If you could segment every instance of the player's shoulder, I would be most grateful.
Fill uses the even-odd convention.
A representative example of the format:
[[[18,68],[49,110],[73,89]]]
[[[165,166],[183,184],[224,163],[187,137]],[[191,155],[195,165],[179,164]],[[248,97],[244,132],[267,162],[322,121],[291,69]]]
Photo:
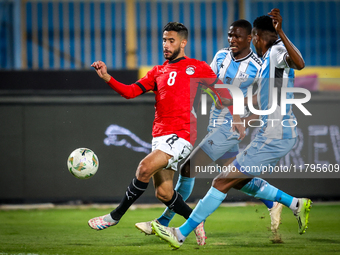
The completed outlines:
[[[168,64],[169,64],[169,60],[165,60],[162,65],[155,65],[154,68],[160,68]]]
[[[204,61],[198,60],[199,59],[189,58],[187,57],[185,62],[183,63],[188,64],[198,67],[205,67],[206,65],[210,66]]]
[[[271,55],[284,54],[288,51],[287,50],[282,41],[281,40],[281,39],[277,40],[272,46],[270,52]]]
[[[160,71],[163,72],[164,68],[168,65],[170,61],[168,60],[164,61],[163,64],[159,65],[157,65],[153,66],[150,70],[150,72],[156,72],[156,73]]]
[[[212,63],[220,63],[226,59],[230,53],[231,52],[229,48],[222,48],[224,49],[220,49],[215,55],[213,59]]]
[[[217,52],[215,55],[217,57],[224,57],[229,54],[230,54],[231,51],[230,48],[223,48],[218,51]]]
[[[191,63],[195,64],[193,63],[198,63],[203,62],[199,60],[194,58],[185,57],[185,62]]]

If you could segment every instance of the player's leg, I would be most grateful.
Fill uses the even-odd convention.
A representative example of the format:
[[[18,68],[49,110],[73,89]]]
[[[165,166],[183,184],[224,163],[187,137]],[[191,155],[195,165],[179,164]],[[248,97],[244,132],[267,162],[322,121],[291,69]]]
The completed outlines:
[[[190,176],[194,176],[197,175],[196,168],[198,166],[206,166],[219,159],[227,150],[230,157],[235,156],[238,152],[238,145],[241,140],[239,140],[239,135],[237,132],[233,132],[230,126],[223,125],[216,128],[205,137],[190,157],[190,163],[191,167],[183,169],[190,172]],[[200,221],[195,227],[196,241],[197,239],[198,244],[203,243],[205,244],[205,238],[206,240],[205,232],[203,227],[204,221]],[[189,174],[187,172],[183,174]]]
[[[250,180],[249,179],[245,180],[246,182],[241,183],[236,187],[235,188],[248,195],[256,198],[261,200],[273,202],[279,202],[285,205],[290,208],[293,207],[294,202],[297,202],[297,198],[291,196],[283,192],[277,188],[269,184],[267,181],[257,177],[254,178]]]
[[[232,158],[231,159],[227,153],[220,158],[219,164],[227,166],[235,159],[236,159],[236,156]],[[275,207],[277,207],[277,205],[274,204],[274,202],[266,199],[259,198],[260,201],[264,203],[269,210],[270,210]],[[258,119],[259,116],[254,114],[250,114],[249,116],[244,119],[247,129],[249,126],[249,121],[255,120]],[[243,187],[252,179],[245,179],[237,185],[234,188],[239,190],[247,194],[242,188]],[[275,211],[279,213],[279,215],[277,216],[282,217],[280,216],[281,214],[282,206],[280,206],[279,205],[280,209]],[[248,195],[253,196],[252,194],[248,194]]]
[[[187,177],[183,177],[179,174],[179,179],[176,186],[174,190],[181,195],[184,201],[188,198],[192,190],[192,186],[194,185],[194,177],[193,179],[192,177],[193,182],[186,182]],[[166,207],[166,208],[161,216],[155,219],[157,222],[163,225],[168,226],[169,223],[176,213],[168,207]],[[151,227],[151,221],[147,221],[149,222],[140,222],[135,224],[136,228],[137,228],[146,234],[149,235],[153,234]],[[163,191],[162,186],[158,192],[156,188],[156,197],[162,201],[162,191]],[[160,179],[159,177],[155,176],[154,177],[154,181]],[[173,190],[171,190],[169,194],[174,194]],[[171,178],[171,183],[173,182],[173,178]],[[169,201],[170,199],[166,200],[163,200],[164,201]],[[170,172],[174,173],[174,170]],[[153,185],[157,185],[157,182],[156,184]]]
[[[184,202],[189,197],[193,189],[195,180],[196,172],[190,171],[190,162],[197,162],[193,164],[207,165],[213,161],[206,155],[204,151],[198,147],[190,155],[186,160],[181,166],[181,170],[175,189],[178,193],[182,195]],[[156,219],[157,222],[165,226],[168,226],[170,222],[176,213],[168,207],[167,207],[159,218]],[[205,245],[207,239],[204,228],[204,221],[199,225],[198,225],[194,231],[196,237],[196,241],[198,245]]]
[[[196,170],[196,166],[206,166],[217,160],[228,151],[227,154],[229,157],[233,157],[237,155],[238,151],[238,144],[241,140],[238,140],[239,134],[232,132],[230,126],[222,125],[215,127],[210,127],[210,132],[206,136],[194,150],[186,160],[184,164],[181,165],[181,169],[178,181],[177,182],[175,190],[177,190],[182,196],[185,201],[190,195],[194,186],[195,177],[198,173]],[[175,213],[168,208],[166,208],[162,215],[157,219],[163,226],[168,226],[170,221],[174,217]]]
[[[171,246],[175,248],[179,248],[189,234],[203,221],[212,213],[216,210],[225,198],[229,189],[236,185],[244,178],[248,177],[239,171],[229,172],[230,173],[224,172],[220,173],[213,181],[213,185],[207,193],[203,199],[201,199],[191,214],[188,220],[180,227],[175,229],[162,226],[156,222],[152,223],[153,227],[157,234],[163,239],[169,242]]]
[[[198,173],[191,170],[190,165],[209,165],[212,161],[208,155],[198,146],[190,155],[180,167],[180,174],[177,181],[175,189],[178,193],[182,195],[184,202],[189,197],[193,189],[195,181],[195,177]],[[157,219],[159,223],[165,226],[168,226],[170,222],[176,213],[167,207],[161,216]]]
[[[187,220],[192,212],[192,209],[185,203],[181,195],[177,191],[173,190],[173,171],[165,169],[155,174],[153,179],[157,198],[161,200],[170,210],[182,216]],[[194,230],[195,231],[196,239],[198,245],[205,245],[205,232],[203,227],[203,223],[196,226]],[[170,193],[173,192],[172,197],[167,194],[172,194]]]
[[[256,198],[263,202],[267,207],[268,208],[271,221],[271,229],[274,235],[278,232],[278,231],[281,220],[281,214],[283,206],[281,203],[269,200],[268,195],[264,197],[268,198],[266,199],[261,199],[262,195],[261,194],[262,190],[261,189],[266,181],[257,177],[256,177],[252,179],[246,179],[238,184],[234,188],[248,195]],[[266,187],[266,192],[269,193],[274,194],[275,192],[275,187],[271,186],[272,187]]]
[[[234,159],[236,159],[236,155],[234,155],[230,152],[226,152],[224,155],[217,160],[216,161],[217,164],[220,165],[228,166],[229,165],[233,162]],[[234,188],[239,190],[242,192],[248,194],[246,195],[255,196],[247,193],[242,190],[242,187],[248,183],[251,179],[246,179],[240,183],[235,187]],[[269,200],[259,198],[260,201],[264,203],[269,210],[273,208],[275,203]]]
[[[263,163],[275,166],[279,159],[288,153],[295,143],[296,139],[274,140],[259,136],[255,138],[243,153],[238,154],[237,159],[231,164],[232,172],[224,172],[214,179],[213,187],[210,189],[205,198],[200,201],[187,221],[179,228],[170,228],[162,226],[153,221],[152,225],[157,234],[175,248],[179,248],[187,236],[198,223],[210,215],[220,204],[224,199],[228,190],[232,187],[234,187],[242,181],[241,177],[247,176],[248,178],[261,173],[261,167]],[[300,204],[295,214],[299,224],[299,232],[300,234],[304,233],[307,226],[309,213],[311,202],[309,199],[299,199]],[[258,170],[257,168],[251,166],[258,166]]]
[[[281,214],[283,206],[280,203],[271,201],[267,199],[258,198],[260,201],[264,203],[267,208],[268,208],[271,220],[271,229],[273,233],[277,233],[278,228],[281,221]],[[236,157],[236,156],[231,155],[229,151],[216,161],[217,164],[227,166],[231,164]],[[250,196],[256,197],[254,196],[256,195],[247,192],[247,189],[242,189],[245,185],[257,178],[251,179],[247,178],[249,179],[245,179],[236,185],[234,188]]]
[[[177,200],[182,200],[180,196],[177,192],[173,190],[173,182],[174,170],[164,169],[156,173],[153,177],[153,182],[155,189],[155,194],[158,199],[165,204],[170,207],[175,206],[176,208],[176,203],[182,203]],[[146,222],[140,222],[135,224],[135,227],[143,232],[148,235],[153,234],[151,226],[151,221]],[[184,209],[184,212],[178,212],[178,213],[187,217],[191,212],[191,207],[183,207],[178,210]],[[156,219],[157,223],[159,221]],[[188,212],[185,210],[189,210]]]
[[[176,184],[175,189],[182,197],[185,202],[190,195],[193,189],[195,181],[195,178],[184,176],[180,173]],[[168,226],[170,222],[175,215],[175,212],[167,207],[164,211],[161,216],[157,218],[157,221],[161,224],[165,226]],[[182,163],[181,169],[188,168],[190,168],[190,162],[188,158],[183,164]]]
[[[109,214],[102,216],[94,218],[88,221],[89,226],[94,229],[99,230],[105,229],[111,226],[116,225],[125,213],[134,202],[143,194],[147,187],[150,179],[155,173],[167,166],[169,160],[172,156],[162,151],[158,150],[154,150],[143,159],[140,163],[137,169],[135,178],[133,178],[126,191],[125,194],[118,207]]]
[[[173,181],[174,171],[172,170],[163,169],[163,170],[156,173],[153,177],[154,185],[156,192],[156,197],[166,205],[172,211],[182,216],[186,219],[188,219],[190,214],[191,214],[192,210],[184,201],[181,195],[177,191],[173,189]],[[201,226],[197,226],[195,230],[196,238],[198,245],[205,245],[205,235],[203,223],[199,225]],[[141,222],[135,224],[136,228],[149,235],[154,234],[151,227],[152,220],[147,222]],[[157,218],[155,221],[161,224]]]
[[[167,208],[170,208],[169,211],[173,211],[176,212],[186,218],[189,216],[192,210],[184,201],[182,197],[178,191],[173,189],[173,171],[175,171],[177,171],[178,162],[183,159],[187,157],[191,151],[192,146],[188,142],[180,138],[175,140],[175,142],[171,144],[172,152],[173,156],[169,161],[167,167],[168,169],[172,169],[172,171],[168,170],[163,170],[157,173],[154,177],[154,182],[156,189],[156,196],[167,205]],[[197,242],[200,246],[205,244],[205,234],[203,224],[201,224],[195,231]],[[141,222],[134,225],[143,232],[147,234],[152,234],[151,222]],[[170,147],[167,143],[158,143],[158,148],[166,152]],[[167,177],[167,171],[170,171],[172,173],[171,177]],[[184,191],[185,186],[181,185],[179,191]],[[189,196],[191,192],[192,188],[191,187],[190,192],[187,196]]]
[[[155,174],[153,178],[156,195],[156,197],[168,207],[176,213],[182,216],[186,219],[188,218],[192,211],[192,210],[184,201],[181,195],[177,191],[173,189],[173,180],[174,172],[173,170],[163,169],[163,170]]]
[[[280,159],[288,153],[294,145],[297,139],[269,139],[259,136],[257,136],[250,145],[248,145],[244,152],[239,154],[233,163],[239,170],[255,175],[259,174],[262,170],[261,168],[255,169],[254,166],[261,166],[268,165],[274,167]],[[307,227],[311,203],[311,199],[297,198],[292,196],[282,191],[271,185],[266,181],[259,178],[254,178],[240,189],[242,191],[259,199],[263,199],[283,204],[290,208],[298,220],[299,226],[299,232],[300,234],[304,233]]]
[[[213,187],[209,191],[205,198],[200,201],[189,218],[180,228],[174,229],[166,228],[154,222],[153,226],[157,234],[165,240],[169,242],[173,247],[179,248],[181,243],[197,224],[211,214],[218,207],[225,197],[225,193],[232,187],[234,187],[241,182],[240,178],[242,177],[241,172],[250,177],[254,175],[260,174],[262,169],[257,169],[251,166],[262,166],[264,163],[275,166],[280,158],[288,153],[295,143],[295,139],[277,140],[268,139],[261,137],[257,137],[246,149],[244,153],[239,154],[236,160],[231,165],[233,171],[228,173],[221,173],[214,181]],[[299,223],[299,233],[303,234],[307,226],[311,200],[307,199],[299,199],[300,204],[296,210],[295,214]]]

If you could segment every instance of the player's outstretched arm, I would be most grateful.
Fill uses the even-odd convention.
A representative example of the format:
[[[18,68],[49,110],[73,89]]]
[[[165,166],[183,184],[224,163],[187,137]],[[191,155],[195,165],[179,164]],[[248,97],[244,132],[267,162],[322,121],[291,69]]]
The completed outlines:
[[[109,86],[122,96],[128,99],[136,97],[140,95],[145,92],[141,87],[136,84],[127,85],[119,82],[112,77],[112,76],[107,73],[107,67],[105,63],[101,61],[96,61],[91,65],[96,71],[99,77],[103,79]]]
[[[300,52],[288,38],[285,34],[282,29],[282,16],[280,15],[280,11],[278,8],[274,8],[267,14],[271,16],[271,17],[273,21],[273,25],[275,29],[279,35],[286,48],[288,52],[288,54],[286,57],[286,61],[289,66],[290,67],[299,70],[303,69],[305,67],[305,63],[302,56]]]

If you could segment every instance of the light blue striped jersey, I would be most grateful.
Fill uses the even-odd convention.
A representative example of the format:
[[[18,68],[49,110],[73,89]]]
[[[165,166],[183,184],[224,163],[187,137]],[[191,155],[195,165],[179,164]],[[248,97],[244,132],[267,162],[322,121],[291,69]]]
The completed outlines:
[[[271,109],[273,102],[273,96],[277,96],[277,108],[272,114],[266,115],[261,115],[261,119],[264,124],[259,133],[268,138],[277,139],[288,139],[297,137],[296,128],[296,118],[293,113],[291,104],[286,104],[286,115],[281,115],[281,88],[286,87],[294,87],[294,70],[288,66],[286,59],[287,51],[281,40],[279,38],[274,44],[265,54],[263,57],[263,63],[261,71],[257,97],[259,108],[261,110],[266,110]],[[293,93],[287,93],[285,98],[290,99],[294,98]],[[277,95],[273,95],[273,88],[277,87]]]
[[[246,98],[247,94],[247,90],[250,85],[257,83],[260,73],[261,65],[261,61],[252,51],[245,57],[241,59],[234,59],[232,52],[229,48],[225,48],[218,51],[215,56],[210,66],[220,80],[225,84],[231,84],[236,86],[240,88]],[[232,121],[232,116],[228,108],[226,107],[220,110],[216,108],[213,102],[210,112],[210,114],[208,130],[218,125],[230,125],[231,119]],[[245,115],[248,114],[247,110]]]

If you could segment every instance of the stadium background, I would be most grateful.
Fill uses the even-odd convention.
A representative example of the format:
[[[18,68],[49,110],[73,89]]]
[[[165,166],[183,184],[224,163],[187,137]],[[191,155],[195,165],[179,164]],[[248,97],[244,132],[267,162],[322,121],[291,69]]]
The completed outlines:
[[[123,83],[133,83],[152,66],[163,63],[161,38],[163,25],[170,21],[182,21],[189,29],[189,42],[186,52],[188,56],[210,62],[215,52],[227,45],[227,30],[232,21],[243,17],[252,22],[257,16],[264,15],[274,7],[281,8],[284,30],[293,43],[299,48],[304,57],[307,68],[296,73],[299,86],[312,90],[312,100],[305,106],[314,115],[308,118],[296,110],[301,131],[300,144],[282,163],[296,162],[331,165],[340,164],[340,122],[338,113],[340,94],[340,17],[340,1],[210,1],[133,1],[49,0],[6,0],[0,2],[0,139],[0,160],[1,164],[0,193],[0,203],[65,202],[71,201],[96,202],[118,202],[131,179],[139,162],[146,154],[148,147],[143,147],[143,152],[137,152],[131,149],[142,146],[130,136],[121,134],[125,128],[147,143],[151,141],[154,98],[151,93],[132,100],[123,99],[101,81],[90,67],[91,62],[99,59],[106,62],[112,75]],[[317,200],[338,200],[340,196],[338,182],[340,174],[327,178],[311,175],[306,178],[292,178],[270,179],[271,183],[293,195],[310,197]],[[88,180],[77,180],[67,172],[66,161],[69,153],[80,146],[93,149],[99,157],[100,167],[96,176]],[[211,178],[198,178],[190,202],[202,197],[211,186]],[[156,203],[151,186],[138,202]],[[225,201],[241,201],[249,198],[233,190]],[[200,118],[200,136],[204,136],[206,125],[206,115]],[[250,133],[245,140],[243,146],[250,140]],[[119,141],[125,145],[115,147]]]

